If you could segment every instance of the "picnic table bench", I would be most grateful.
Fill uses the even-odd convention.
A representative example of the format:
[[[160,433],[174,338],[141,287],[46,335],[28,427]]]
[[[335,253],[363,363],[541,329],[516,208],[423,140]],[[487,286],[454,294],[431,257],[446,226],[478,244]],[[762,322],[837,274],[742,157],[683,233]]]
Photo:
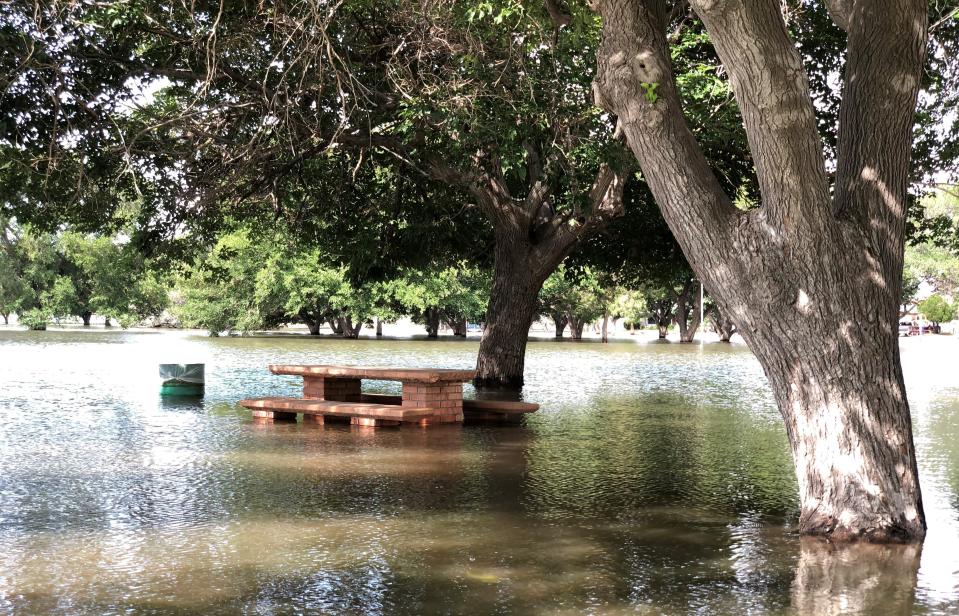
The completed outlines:
[[[474,378],[475,370],[391,368],[327,365],[269,365],[272,374],[301,376],[303,380],[303,398],[271,397],[242,400],[239,404],[251,410],[256,419],[270,421],[274,419],[295,419],[297,413],[303,413],[305,421],[322,422],[348,419],[354,425],[376,426],[399,425],[404,422],[425,425],[479,421],[516,422],[525,414],[536,411],[539,405],[511,401],[463,400],[463,383]],[[364,394],[361,389],[361,380],[379,380],[398,381],[402,382],[402,394],[398,396],[379,394]]]

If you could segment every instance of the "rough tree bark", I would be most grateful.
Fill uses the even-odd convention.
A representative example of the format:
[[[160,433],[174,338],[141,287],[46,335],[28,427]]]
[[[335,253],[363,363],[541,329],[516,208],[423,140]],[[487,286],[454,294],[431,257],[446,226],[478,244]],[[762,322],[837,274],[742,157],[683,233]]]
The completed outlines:
[[[927,5],[921,0],[832,0],[829,9],[848,34],[835,182],[832,191],[803,63],[788,33],[777,0],[690,0],[703,21],[730,78],[742,114],[758,177],[763,206],[747,212],[736,209],[717,180],[686,123],[671,70],[665,32],[665,2],[652,0],[599,0],[604,27],[594,91],[598,104],[615,114],[667,222],[696,273],[714,293],[715,302],[729,315],[765,370],[782,415],[793,454],[801,498],[800,531],[805,534],[874,541],[915,541],[925,536],[925,526],[910,419],[899,356],[897,330],[912,123],[925,50]],[[654,83],[656,96],[645,95]]]
[[[625,175],[606,164],[600,166],[589,194],[590,212],[555,213],[549,202],[550,184],[535,152],[530,151],[527,175],[529,186],[526,197],[516,198],[509,191],[498,160],[490,156],[477,156],[475,172],[463,173],[437,161],[430,163],[433,178],[466,187],[493,224],[495,238],[493,279],[483,335],[478,352],[475,385],[481,388],[516,389],[522,388],[528,332],[538,308],[538,295],[546,279],[571,252],[582,237],[602,227],[612,218],[621,214]]]
[[[80,313],[80,316],[82,320],[84,327],[89,327],[91,324],[92,313],[88,311]]]

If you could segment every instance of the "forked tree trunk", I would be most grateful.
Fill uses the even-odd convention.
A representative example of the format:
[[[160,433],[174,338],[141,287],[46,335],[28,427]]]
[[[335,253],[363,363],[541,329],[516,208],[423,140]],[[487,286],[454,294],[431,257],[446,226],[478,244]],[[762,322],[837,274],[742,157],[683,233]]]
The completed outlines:
[[[574,316],[570,316],[569,319],[570,335],[573,340],[582,340],[583,331],[586,325],[584,321]]]
[[[4,320],[4,324],[7,325],[9,325],[9,313],[2,313],[0,316],[2,316]]]
[[[527,146],[527,195],[522,198],[513,197],[504,177],[503,168],[497,156],[487,153],[477,154],[472,171],[462,172],[434,159],[429,167],[435,179],[456,183],[470,191],[493,226],[495,239],[493,282],[477,362],[475,383],[476,387],[519,389],[522,385],[528,333],[538,307],[538,295],[545,280],[571,252],[582,237],[604,226],[610,219],[622,214],[626,170],[600,164],[588,196],[589,211],[555,212],[549,203],[552,188],[537,148],[531,142]],[[553,151],[550,160],[558,153]]]
[[[925,527],[909,410],[900,363],[897,326],[900,296],[911,132],[925,49],[927,4],[921,0],[888,0],[880,4],[854,0],[826,0],[831,16],[848,33],[835,181],[831,186],[803,63],[786,27],[779,4],[773,1],[723,2],[691,0],[728,72],[743,117],[763,201],[760,209],[737,210],[717,179],[683,117],[682,102],[672,76],[663,2],[636,0],[598,0],[604,26],[595,87],[598,105],[614,112],[668,224],[699,278],[714,291],[717,304],[729,315],[764,368],[786,426],[801,494],[800,532],[843,540],[914,541],[924,537]],[[656,83],[655,96],[644,96],[650,83]]]
[[[568,317],[562,313],[553,313],[551,316],[555,326],[554,331],[554,337],[558,339],[563,338],[563,334],[569,322]]]
[[[680,342],[685,343],[693,342],[700,325],[700,299],[692,279],[688,279],[679,293],[675,295],[676,308],[674,318],[680,332]]]
[[[330,326],[333,333],[338,335],[342,335],[343,333],[342,323],[341,319],[337,317],[333,317],[328,320]]]
[[[453,318],[447,321],[447,324],[451,327],[454,337],[466,337],[467,333],[467,318],[458,317],[457,318]]]
[[[658,334],[658,339],[662,340],[667,338],[668,332],[669,322],[664,322],[660,320],[657,322]]]
[[[721,342],[730,342],[732,336],[736,331],[735,325],[717,306],[713,305],[711,309],[711,319],[718,334]]]

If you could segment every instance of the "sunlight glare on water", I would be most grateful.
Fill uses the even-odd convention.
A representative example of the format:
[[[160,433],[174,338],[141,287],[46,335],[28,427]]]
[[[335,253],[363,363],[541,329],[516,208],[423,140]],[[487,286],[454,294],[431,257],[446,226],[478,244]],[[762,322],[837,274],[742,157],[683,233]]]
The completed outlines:
[[[929,534],[924,546],[836,546],[798,538],[796,485],[782,425],[759,365],[742,345],[613,344],[534,342],[529,349],[525,398],[543,406],[520,427],[449,427],[358,430],[343,425],[255,424],[237,400],[262,395],[299,395],[298,378],[270,376],[267,363],[337,363],[397,366],[472,368],[476,341],[345,340],[298,337],[207,338],[185,332],[60,331],[25,332],[0,329],[0,614],[221,613],[603,613],[841,613],[942,614],[959,612],[959,381],[953,371],[959,342],[947,337],[903,340],[903,361],[912,406]],[[201,399],[160,399],[157,363],[206,363],[207,394]],[[398,384],[365,382],[368,391],[397,392]]]

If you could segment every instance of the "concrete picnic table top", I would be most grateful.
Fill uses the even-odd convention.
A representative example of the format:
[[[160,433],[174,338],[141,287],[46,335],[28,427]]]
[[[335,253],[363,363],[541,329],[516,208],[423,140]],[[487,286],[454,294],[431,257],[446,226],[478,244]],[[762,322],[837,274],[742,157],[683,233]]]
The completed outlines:
[[[475,378],[475,370],[453,369],[384,368],[380,367],[329,365],[292,365],[270,364],[269,369],[273,374],[292,375],[307,377],[382,380],[422,383],[466,382]]]

